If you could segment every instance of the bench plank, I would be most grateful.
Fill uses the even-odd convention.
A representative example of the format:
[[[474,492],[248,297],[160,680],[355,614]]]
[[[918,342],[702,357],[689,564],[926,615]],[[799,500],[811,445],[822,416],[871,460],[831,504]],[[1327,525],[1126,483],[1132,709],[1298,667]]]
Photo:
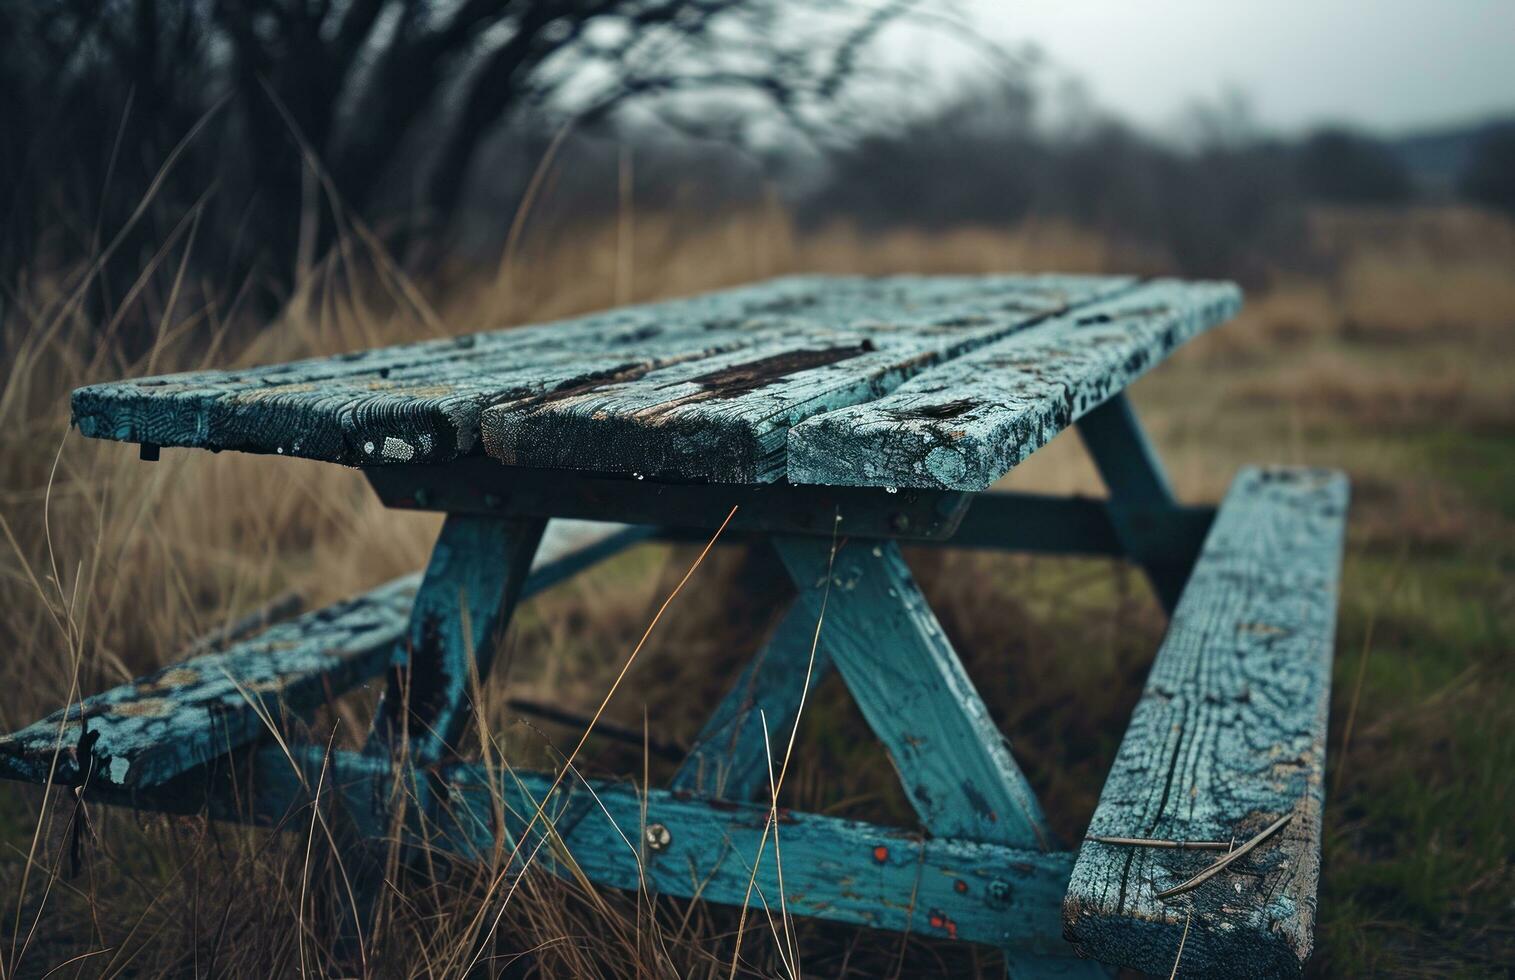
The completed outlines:
[[[153,786],[266,734],[268,722],[307,712],[385,671],[395,643],[404,636],[421,575],[412,573],[360,596],[273,626],[226,649],[164,667],[136,681],[99,693],[0,739],[0,776],[34,782],[80,783],[82,757],[90,782],[119,787]],[[651,528],[567,520],[550,522],[522,593],[528,597],[651,533]]]
[[[1234,866],[1194,890],[1160,902],[1155,894],[1184,881],[1217,859],[1217,852],[1118,846],[1086,841],[1081,848],[1064,907],[1065,934],[1084,955],[1153,973],[1170,971],[1187,921],[1182,972],[1197,975],[1297,975],[1311,950],[1319,863],[1325,738],[1338,580],[1348,491],[1345,478],[1324,470],[1248,468],[1240,473],[1221,507],[1172,620],[1101,796],[1089,830],[1090,835],[1169,840],[1244,842],[1284,814],[1293,815],[1287,826]]]
[[[876,485],[983,490],[1085,413],[1119,392],[1186,340],[1232,316],[1240,306],[1240,291],[1230,283],[1187,283],[1169,280],[1154,282],[1033,327],[915,376],[884,397],[812,417],[791,428],[788,437],[788,477],[791,483],[838,485]]]
[[[552,323],[235,371],[203,371],[87,386],[73,393],[74,421],[86,436],[150,444],[285,454],[356,465],[445,461],[477,450],[480,413],[488,405],[509,405],[519,410],[541,401],[632,382],[660,369],[686,364],[688,377],[700,377],[744,361],[738,352],[812,339],[840,330],[856,342],[903,318],[929,323],[932,314],[1013,292],[1046,296],[1060,289],[1106,290],[1128,280],[1105,277],[793,277],[675,301],[628,308]],[[701,370],[698,363],[724,355],[736,357]]]

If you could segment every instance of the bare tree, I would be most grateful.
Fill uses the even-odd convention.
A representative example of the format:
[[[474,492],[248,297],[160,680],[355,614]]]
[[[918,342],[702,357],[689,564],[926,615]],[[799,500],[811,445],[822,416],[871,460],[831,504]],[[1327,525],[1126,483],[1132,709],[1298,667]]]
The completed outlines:
[[[0,13],[0,77],[23,117],[0,168],[17,183],[53,181],[59,159],[80,173],[75,197],[86,197],[88,184],[120,179],[139,161],[166,160],[175,142],[208,112],[216,117],[202,141],[177,168],[185,184],[179,206],[215,180],[224,236],[288,256],[319,177],[318,193],[371,220],[402,210],[440,228],[457,212],[481,146],[507,122],[524,114],[596,124],[633,100],[687,122],[691,105],[746,130],[760,117],[813,133],[825,132],[863,73],[866,46],[918,0],[839,3],[826,0],[374,0],[41,0]],[[314,237],[330,241],[329,221]]]

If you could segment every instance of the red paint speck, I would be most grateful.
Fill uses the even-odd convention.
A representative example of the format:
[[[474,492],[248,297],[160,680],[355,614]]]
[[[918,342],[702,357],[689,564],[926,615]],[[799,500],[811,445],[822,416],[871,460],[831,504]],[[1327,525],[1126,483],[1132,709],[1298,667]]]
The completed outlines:
[[[876,862],[883,863],[887,861],[889,857],[889,851],[887,847],[883,845],[878,845],[873,850],[873,857]]]
[[[944,930],[948,938],[956,940],[958,936],[956,923],[951,918],[936,910],[932,910],[929,916],[929,924],[934,928]]]
[[[968,887],[965,881],[959,879],[954,882],[954,889],[959,893],[965,893],[968,891]]]

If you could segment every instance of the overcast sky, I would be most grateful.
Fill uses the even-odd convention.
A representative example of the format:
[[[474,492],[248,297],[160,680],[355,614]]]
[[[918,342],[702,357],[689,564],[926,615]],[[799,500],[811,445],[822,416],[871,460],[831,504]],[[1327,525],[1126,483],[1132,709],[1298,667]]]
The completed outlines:
[[[1169,127],[1195,98],[1214,100],[1230,86],[1247,94],[1260,125],[1295,130],[1321,121],[1346,121],[1393,132],[1515,111],[1515,0],[1051,0],[962,0],[963,8],[988,36],[1005,43],[1035,41],[1050,61],[1087,81],[1096,102],[1149,127]]]

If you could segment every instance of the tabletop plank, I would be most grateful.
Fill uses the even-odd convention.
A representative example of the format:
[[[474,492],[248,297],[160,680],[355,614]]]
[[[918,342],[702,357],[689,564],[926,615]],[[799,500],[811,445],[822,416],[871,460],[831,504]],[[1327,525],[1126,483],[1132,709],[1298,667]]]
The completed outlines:
[[[917,291],[941,288],[930,279],[882,280],[895,295],[889,304],[839,319],[805,318],[769,333],[766,343],[704,359],[660,368],[620,381],[503,402],[485,410],[481,422],[485,450],[506,464],[752,484],[773,482],[787,475],[786,444],[790,427],[813,415],[876,399],[920,372],[1057,315],[1131,287],[1127,277],[1047,276],[984,279],[977,290],[927,298]]]
[[[73,393],[74,420],[85,436],[162,445],[286,454],[349,464],[443,460],[471,451],[477,440],[478,406],[502,394],[583,382],[598,376],[613,377],[702,351],[729,350],[761,334],[764,314],[781,313],[814,300],[818,282],[797,277],[740,290],[719,292],[677,301],[624,308],[570,320],[473,334],[240,370],[192,372],[86,386]]]
[[[767,349],[787,338],[860,330],[902,316],[920,315],[1016,288],[1035,292],[1037,276],[863,278],[811,276],[786,278],[674,301],[624,308],[563,321],[236,371],[203,371],[87,386],[73,393],[74,419],[86,436],[162,445],[287,454],[354,465],[443,461],[477,451],[480,413],[489,404],[528,404],[553,394],[624,384],[663,368],[684,365],[698,378],[698,362],[757,347]]]
[[[1050,320],[921,373],[883,397],[814,416],[794,426],[787,434],[787,475],[791,483],[916,487],[975,491],[985,489],[1078,418],[1117,393],[1191,337],[1231,317],[1240,306],[1240,292],[1233,284],[1160,280]]]

